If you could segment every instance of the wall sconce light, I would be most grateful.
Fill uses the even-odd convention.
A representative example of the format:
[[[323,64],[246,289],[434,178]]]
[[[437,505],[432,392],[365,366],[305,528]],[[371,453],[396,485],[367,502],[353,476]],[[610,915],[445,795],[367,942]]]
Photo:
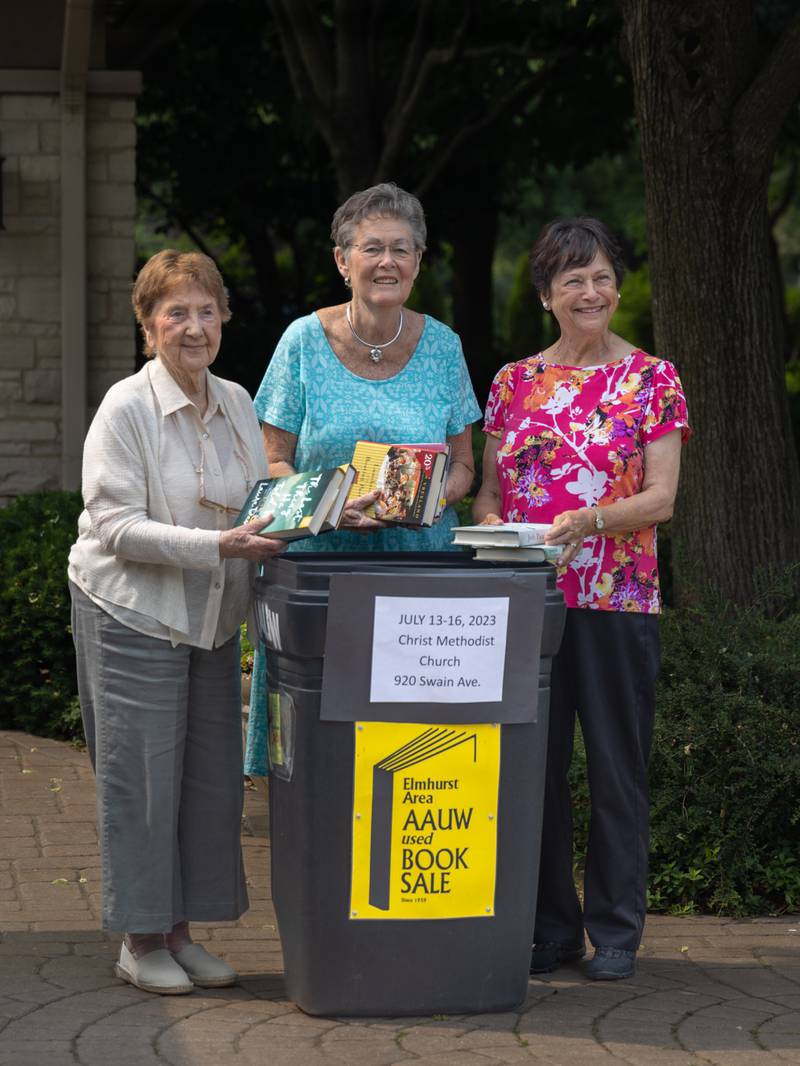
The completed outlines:
[[[4,230],[5,228],[3,216],[3,193],[2,170],[3,164],[5,161],[4,157],[0,156],[0,230]]]

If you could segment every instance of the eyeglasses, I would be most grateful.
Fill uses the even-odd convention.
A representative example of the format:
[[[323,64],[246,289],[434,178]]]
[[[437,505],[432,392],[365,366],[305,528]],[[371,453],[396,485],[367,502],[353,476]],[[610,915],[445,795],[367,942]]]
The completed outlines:
[[[409,260],[414,253],[412,249],[405,245],[384,245],[370,242],[363,245],[353,245],[365,258],[372,259],[378,259],[388,252],[389,256],[396,262],[401,263]]]
[[[221,513],[233,515],[239,515],[240,508],[228,506],[214,501],[205,496],[204,471],[205,454],[201,447],[201,459],[198,471],[200,478],[200,494],[199,503],[203,506]]]
[[[199,503],[203,506],[221,513],[233,515],[238,515],[240,512],[240,508],[232,507],[215,502],[202,495],[199,500]]]

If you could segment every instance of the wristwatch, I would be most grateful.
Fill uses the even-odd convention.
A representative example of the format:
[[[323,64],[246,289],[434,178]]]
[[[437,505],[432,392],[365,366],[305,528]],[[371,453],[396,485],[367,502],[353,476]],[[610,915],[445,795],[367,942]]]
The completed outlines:
[[[594,525],[596,531],[601,532],[605,526],[605,521],[600,510],[596,505],[592,509],[594,513]]]

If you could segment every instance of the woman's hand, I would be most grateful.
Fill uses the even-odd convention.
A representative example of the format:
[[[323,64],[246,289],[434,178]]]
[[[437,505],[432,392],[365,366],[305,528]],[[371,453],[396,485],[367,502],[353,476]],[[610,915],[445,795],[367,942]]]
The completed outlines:
[[[488,512],[479,524],[494,525],[503,524],[503,519],[497,514],[492,512]]]
[[[338,528],[351,530],[360,533],[368,534],[386,528],[392,524],[376,519],[365,514],[364,511],[375,502],[379,494],[376,490],[348,502],[342,513]]]
[[[257,535],[259,530],[270,523],[273,518],[272,513],[262,517],[220,533],[219,548],[220,558],[237,558],[260,562],[264,562],[285,550],[287,546],[286,542]]]
[[[556,516],[550,528],[546,533],[544,539],[545,544],[558,545],[564,545],[564,549],[558,561],[560,567],[566,566],[573,561],[581,549],[584,539],[596,533],[593,508],[588,508],[566,511]]]

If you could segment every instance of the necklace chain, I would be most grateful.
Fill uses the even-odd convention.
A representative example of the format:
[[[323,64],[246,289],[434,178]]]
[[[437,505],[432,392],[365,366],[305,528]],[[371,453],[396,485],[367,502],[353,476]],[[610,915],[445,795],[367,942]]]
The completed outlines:
[[[399,337],[402,331],[404,321],[402,307],[400,310],[400,317],[397,331],[391,339],[381,344],[372,344],[362,339],[356,332],[353,326],[351,316],[351,305],[349,302],[346,308],[346,320],[352,335],[354,339],[364,346],[370,349],[370,359],[375,363],[379,363],[383,356],[383,349],[394,343]]]

